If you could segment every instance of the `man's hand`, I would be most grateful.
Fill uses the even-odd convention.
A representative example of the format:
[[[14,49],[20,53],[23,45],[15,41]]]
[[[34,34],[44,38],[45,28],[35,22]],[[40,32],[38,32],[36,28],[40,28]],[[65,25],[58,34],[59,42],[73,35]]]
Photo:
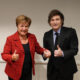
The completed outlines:
[[[16,49],[12,55],[12,61],[17,61],[19,58],[19,54],[16,54]]]
[[[44,55],[43,53],[44,57],[49,58],[51,56],[51,52],[49,50],[45,49],[44,51]]]
[[[59,57],[63,56],[63,52],[59,46],[58,44],[57,46],[57,50],[54,51],[54,57]]]

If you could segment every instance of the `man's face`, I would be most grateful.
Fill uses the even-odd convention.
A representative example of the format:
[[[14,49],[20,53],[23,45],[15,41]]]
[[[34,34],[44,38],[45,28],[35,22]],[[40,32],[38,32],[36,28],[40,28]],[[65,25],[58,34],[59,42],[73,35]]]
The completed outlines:
[[[62,21],[59,15],[56,15],[52,17],[50,21],[50,25],[54,31],[57,31],[62,25]]]

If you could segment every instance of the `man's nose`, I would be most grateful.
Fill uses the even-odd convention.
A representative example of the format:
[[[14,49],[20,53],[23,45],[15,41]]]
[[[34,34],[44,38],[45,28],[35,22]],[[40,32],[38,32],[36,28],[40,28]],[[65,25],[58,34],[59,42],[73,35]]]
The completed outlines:
[[[56,24],[57,22],[55,19],[54,23]]]

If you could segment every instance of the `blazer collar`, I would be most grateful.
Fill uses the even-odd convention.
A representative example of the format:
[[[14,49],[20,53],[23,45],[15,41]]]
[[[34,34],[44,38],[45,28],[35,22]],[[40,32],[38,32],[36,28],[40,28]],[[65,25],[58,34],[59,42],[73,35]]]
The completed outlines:
[[[24,49],[21,42],[19,37],[19,33],[17,32],[12,36],[14,36],[13,39],[16,47],[20,48],[18,49],[21,50],[23,53],[24,51]],[[29,38],[30,34],[30,33],[27,34]]]
[[[17,48],[22,52],[24,52],[24,50],[21,42],[19,37],[19,33],[17,31],[13,36],[13,40],[15,44],[16,48]]]
[[[19,33],[17,31],[14,35],[13,39],[16,41],[17,41],[21,40],[19,38]]]
[[[19,41],[20,40],[18,30],[14,35],[13,39],[16,41]],[[30,37],[30,33],[28,33],[27,36]]]
[[[23,53],[24,51],[24,49],[21,42],[19,37],[19,33],[17,31],[14,35],[13,39],[15,43],[15,46],[19,48],[19,51],[20,49]],[[30,47],[30,51],[31,51],[33,46],[32,47],[33,44],[32,37],[30,33],[27,34]]]

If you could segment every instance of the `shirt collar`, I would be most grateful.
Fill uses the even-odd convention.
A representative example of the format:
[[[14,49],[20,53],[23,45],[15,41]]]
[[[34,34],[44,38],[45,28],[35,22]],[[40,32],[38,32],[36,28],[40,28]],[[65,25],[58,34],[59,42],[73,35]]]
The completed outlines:
[[[61,28],[59,28],[57,32],[58,33],[60,34]],[[54,36],[56,32],[53,30],[53,31]]]

